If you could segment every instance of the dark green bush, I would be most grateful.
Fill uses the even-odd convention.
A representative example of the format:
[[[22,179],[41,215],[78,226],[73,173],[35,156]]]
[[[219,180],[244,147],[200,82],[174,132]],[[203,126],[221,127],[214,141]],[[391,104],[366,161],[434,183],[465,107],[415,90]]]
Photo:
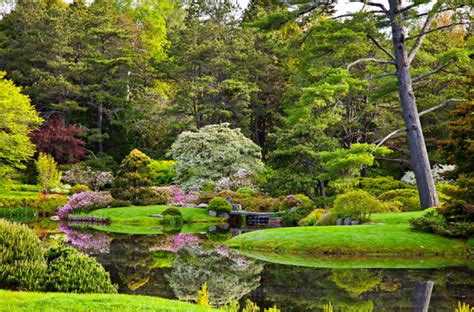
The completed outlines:
[[[234,203],[241,206],[243,210],[254,212],[273,212],[278,211],[280,203],[280,199],[268,197],[266,194],[260,192],[256,192],[251,196],[244,195],[231,191],[228,190],[217,193],[202,193],[196,203],[204,203],[208,204],[212,199],[216,197],[220,197],[225,198],[230,197]]]
[[[422,209],[419,199],[418,192],[416,189],[398,189],[396,190],[387,191],[379,196],[378,197],[380,200],[388,202],[397,202],[401,203],[401,211],[417,211]]]
[[[124,200],[112,199],[107,205],[107,207],[112,207],[110,208],[119,207],[128,207],[132,205],[133,204],[129,201]]]
[[[208,206],[207,209],[210,210],[218,212],[218,213],[225,212],[229,213],[232,209],[232,206],[225,198],[221,197],[216,197],[211,200],[210,201]]]
[[[111,282],[109,273],[105,271],[103,267],[93,258],[87,256],[70,247],[51,248],[46,254],[46,258],[48,266],[43,286],[43,291],[75,293],[117,293],[117,287]]]
[[[182,214],[179,209],[174,207],[169,207],[171,208],[168,208],[162,212],[162,215],[181,216],[182,218]]]
[[[113,197],[122,200],[130,201],[133,204],[138,206],[151,205],[163,205],[168,203],[171,199],[171,193],[167,190],[160,189],[153,187],[141,187],[137,188],[130,188],[122,190],[116,189],[112,192]]]
[[[165,226],[169,228],[170,227],[181,227],[181,226],[184,222],[182,216],[178,215],[164,215],[162,221]]]
[[[284,213],[282,220],[283,218],[283,224],[286,226],[296,226],[303,219],[309,214],[310,214],[313,209],[313,207],[309,205],[302,205],[304,206],[295,207],[297,208],[293,211],[289,210]]]
[[[281,201],[279,206],[279,210],[282,211],[286,211],[292,209],[290,208],[295,208],[303,206],[307,207],[309,206],[314,207],[314,203],[310,198],[303,194],[298,194],[294,195],[288,195],[281,198]]]
[[[453,237],[468,238],[474,235],[474,222],[463,221],[451,222],[448,223],[444,217],[436,211],[426,213],[423,217],[410,220],[410,223],[413,229],[425,232],[430,232],[449,237]]]
[[[362,190],[352,190],[344,194],[338,195],[335,200],[333,208],[331,211],[340,218],[352,218],[360,220],[368,220],[371,213],[378,212],[383,210],[383,204],[377,199],[368,193]]]
[[[46,265],[42,248],[39,240],[35,234],[26,226],[0,219],[0,288],[18,290],[27,290],[31,291],[40,289],[41,285],[41,280],[46,270]]]

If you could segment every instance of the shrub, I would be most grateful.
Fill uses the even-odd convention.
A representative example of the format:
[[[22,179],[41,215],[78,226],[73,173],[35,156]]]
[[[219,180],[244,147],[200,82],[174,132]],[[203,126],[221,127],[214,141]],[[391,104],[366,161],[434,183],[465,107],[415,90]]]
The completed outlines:
[[[463,221],[451,222],[448,223],[444,217],[436,211],[431,211],[433,212],[429,212],[422,217],[410,220],[411,227],[417,230],[427,232],[435,233],[441,235],[449,237],[455,237],[468,238],[474,235],[474,222]]]
[[[44,153],[39,153],[38,159],[36,162],[36,166],[39,173],[38,181],[41,186],[42,193],[48,193],[48,191],[52,189],[60,186],[61,176],[62,178],[62,173],[57,170],[57,165],[52,156]]]
[[[204,203],[208,204],[213,198],[217,197],[221,197],[225,198],[230,197],[234,203],[241,206],[243,210],[254,212],[273,212],[278,211],[280,204],[280,199],[268,197],[266,194],[259,192],[255,192],[251,197],[227,190],[217,193],[202,193],[196,201],[198,203]]]
[[[295,226],[312,211],[315,207],[314,202],[305,195],[301,194],[294,195],[290,195],[283,197],[279,207],[281,211],[285,211],[286,213],[283,217],[283,221],[286,226]],[[291,209],[294,208],[294,211]]]
[[[416,189],[399,189],[397,190],[393,190],[386,192],[382,194],[378,197],[380,200],[385,201],[397,202],[401,203],[401,211],[416,211],[422,209],[419,199],[418,192]]]
[[[121,164],[116,178],[113,183],[113,189],[120,189],[135,188],[152,185],[153,175],[152,169],[148,166],[151,164],[152,159],[137,149],[133,149],[123,160]],[[119,198],[122,199],[127,199],[125,198]]]
[[[97,191],[102,189],[106,186],[112,184],[113,180],[112,172],[106,171],[94,171],[91,167],[87,166],[83,169],[79,164],[74,164],[76,165],[72,165],[70,169],[64,172],[62,179],[66,182],[74,185],[79,184],[85,185],[94,190]]]
[[[302,206],[312,206],[315,204],[314,203],[310,198],[305,195],[301,194],[297,194],[295,195],[290,195],[283,197],[283,198],[280,204],[280,211],[286,211],[291,209],[292,208],[296,208]]]
[[[74,195],[75,194],[83,192],[90,190],[88,186],[83,184],[77,184],[71,187],[71,191]]]
[[[298,223],[298,225],[306,226],[310,226],[317,225],[319,221],[327,211],[328,210],[323,209],[319,209],[317,208],[310,212],[305,218],[301,219]]]
[[[176,163],[176,176],[175,180],[186,189],[194,187],[201,189],[205,184],[211,182],[215,183],[223,178],[229,178],[241,169],[245,169],[254,177],[265,170],[261,158],[261,148],[249,139],[245,137],[239,129],[231,129],[227,123],[216,125],[209,125],[201,128],[196,132],[190,132],[188,131],[181,133],[171,147],[171,153]]]
[[[176,174],[174,169],[175,161],[169,160],[152,160],[149,166],[152,172],[152,184],[156,186],[164,186],[172,184],[174,178]]]
[[[170,201],[166,204],[175,205],[186,205],[194,203],[199,197],[200,196],[196,193],[192,192],[187,193],[180,187],[176,185],[169,185],[171,186],[155,187],[153,188],[167,192],[170,196]]]
[[[40,289],[40,281],[46,269],[46,265],[42,248],[38,238],[27,226],[9,222],[0,218],[0,288],[6,289],[23,290],[29,290],[31,291]]]
[[[111,282],[109,273],[105,271],[103,267],[94,259],[83,254],[70,247],[51,248],[46,255],[48,266],[43,288],[44,291],[75,293],[117,293],[117,287]]]
[[[365,191],[369,193],[374,196],[378,196],[388,191],[393,190],[410,188],[414,188],[413,186],[402,182],[397,180],[390,176],[386,176],[382,177],[368,178],[370,177],[357,178],[356,187]]]
[[[107,204],[107,207],[112,207],[110,208],[117,207],[128,207],[132,205],[133,204],[129,201],[113,199]]]
[[[348,218],[348,217],[361,220],[367,220],[370,218],[370,214],[382,210],[382,203],[377,199],[372,196],[368,193],[362,190],[353,190],[346,193],[337,196],[334,202],[334,206],[332,210],[339,218]]]
[[[221,197],[217,197],[210,200],[208,207],[206,208],[211,211],[215,211],[219,213],[223,212],[227,212],[227,213],[231,212],[232,208],[232,206],[225,198]]]
[[[181,225],[182,225],[184,221],[181,215],[164,215],[162,221],[165,226],[167,232],[170,232],[170,230],[179,229],[181,229]]]
[[[164,205],[169,203],[171,199],[171,195],[169,191],[153,187],[140,187],[138,188],[131,188],[123,192],[119,198],[126,198],[133,203],[132,204],[141,206],[146,205]]]
[[[11,208],[26,208],[35,209],[38,213],[43,214],[51,214],[55,212],[57,208],[66,204],[67,202],[67,197],[60,195],[46,195],[40,194],[36,196],[19,197],[17,196],[0,196],[0,209]]]
[[[162,215],[180,216],[182,216],[182,214],[178,208],[177,208],[172,207],[168,208],[162,212]]]
[[[255,194],[255,190],[249,187],[242,187],[238,189],[237,190],[237,194],[238,194],[245,197],[250,197],[254,195]]]
[[[99,208],[106,207],[111,200],[111,195],[97,192],[87,191],[81,193],[75,194],[71,196],[66,204],[58,209],[58,215],[62,218],[66,218],[70,213],[87,212]]]

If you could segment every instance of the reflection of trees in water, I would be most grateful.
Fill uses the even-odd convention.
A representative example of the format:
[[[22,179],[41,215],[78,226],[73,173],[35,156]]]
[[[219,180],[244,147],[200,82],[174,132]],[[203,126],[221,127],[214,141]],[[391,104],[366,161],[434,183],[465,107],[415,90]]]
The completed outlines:
[[[248,297],[266,308],[275,304],[283,311],[321,311],[324,304],[331,302],[335,311],[410,311],[413,304],[413,292],[417,283],[433,280],[434,284],[433,293],[431,297],[430,311],[453,311],[457,301],[473,302],[474,296],[473,291],[474,287],[472,270],[464,269],[418,270],[406,270],[394,269],[390,270],[374,269],[320,269],[288,266],[273,264],[266,264],[262,276],[261,287]]]
[[[187,247],[181,249],[176,258],[173,265],[173,269],[166,277],[176,296],[181,300],[191,300],[195,298],[202,284],[206,281],[210,302],[214,305],[222,305],[232,300],[238,300],[259,286],[260,278],[260,274],[264,265],[253,260],[249,260],[226,248],[217,245],[215,249],[207,250],[200,248],[194,249]]]

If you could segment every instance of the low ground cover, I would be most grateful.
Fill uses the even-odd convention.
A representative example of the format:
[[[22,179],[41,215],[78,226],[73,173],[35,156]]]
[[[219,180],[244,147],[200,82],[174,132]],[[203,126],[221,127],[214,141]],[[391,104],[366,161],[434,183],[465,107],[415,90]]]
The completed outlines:
[[[152,205],[153,206],[137,206],[114,208],[108,208],[100,209],[90,212],[89,215],[108,218],[113,223],[130,224],[151,225],[161,224],[161,219],[152,217],[150,215],[161,214],[171,206],[164,206],[160,205],[156,206]],[[183,221],[186,223],[203,223],[220,222],[220,218],[209,216],[206,209],[196,208],[183,208],[179,207],[178,209],[182,213]]]
[[[467,253],[467,245],[465,240],[450,239],[431,234],[418,232],[411,230],[407,221],[414,216],[417,212],[408,213],[374,214],[371,220],[388,224],[349,226],[325,226],[270,229],[248,233],[234,238],[227,242],[230,247],[244,249],[274,251],[280,253],[299,253],[317,255],[353,255],[376,256],[445,256],[460,256]]]
[[[0,290],[0,303],[1,301],[0,311],[56,311],[60,310],[75,311],[177,311],[208,311],[210,309],[189,303],[148,296],[109,294],[79,294],[57,293],[19,292]]]

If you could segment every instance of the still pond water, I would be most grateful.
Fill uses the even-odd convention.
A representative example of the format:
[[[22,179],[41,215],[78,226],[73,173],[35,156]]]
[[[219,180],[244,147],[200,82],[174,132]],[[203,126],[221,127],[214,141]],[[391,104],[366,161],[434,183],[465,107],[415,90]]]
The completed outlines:
[[[127,234],[111,233],[116,229],[96,230],[100,227],[74,224],[55,224],[48,220],[28,222],[45,240],[55,236],[45,234],[43,227],[51,229],[57,227],[57,235],[66,235],[68,244],[96,258],[111,275],[112,281],[119,285],[119,293],[144,295],[183,300],[192,300],[203,283],[206,282],[211,303],[221,305],[232,299],[243,303],[248,298],[265,308],[276,305],[283,311],[321,311],[324,304],[331,303],[336,311],[410,311],[427,300],[423,291],[433,285],[428,311],[453,311],[459,301],[474,305],[474,272],[471,265],[437,268],[413,269],[420,267],[420,261],[397,266],[397,260],[378,266],[372,262],[365,268],[358,259],[337,259],[326,261],[323,268],[273,263],[245,256],[220,244],[237,232],[206,232],[208,224],[179,230],[167,229],[137,229],[137,232],[159,234]],[[411,268],[382,269],[376,267],[407,267]]]

